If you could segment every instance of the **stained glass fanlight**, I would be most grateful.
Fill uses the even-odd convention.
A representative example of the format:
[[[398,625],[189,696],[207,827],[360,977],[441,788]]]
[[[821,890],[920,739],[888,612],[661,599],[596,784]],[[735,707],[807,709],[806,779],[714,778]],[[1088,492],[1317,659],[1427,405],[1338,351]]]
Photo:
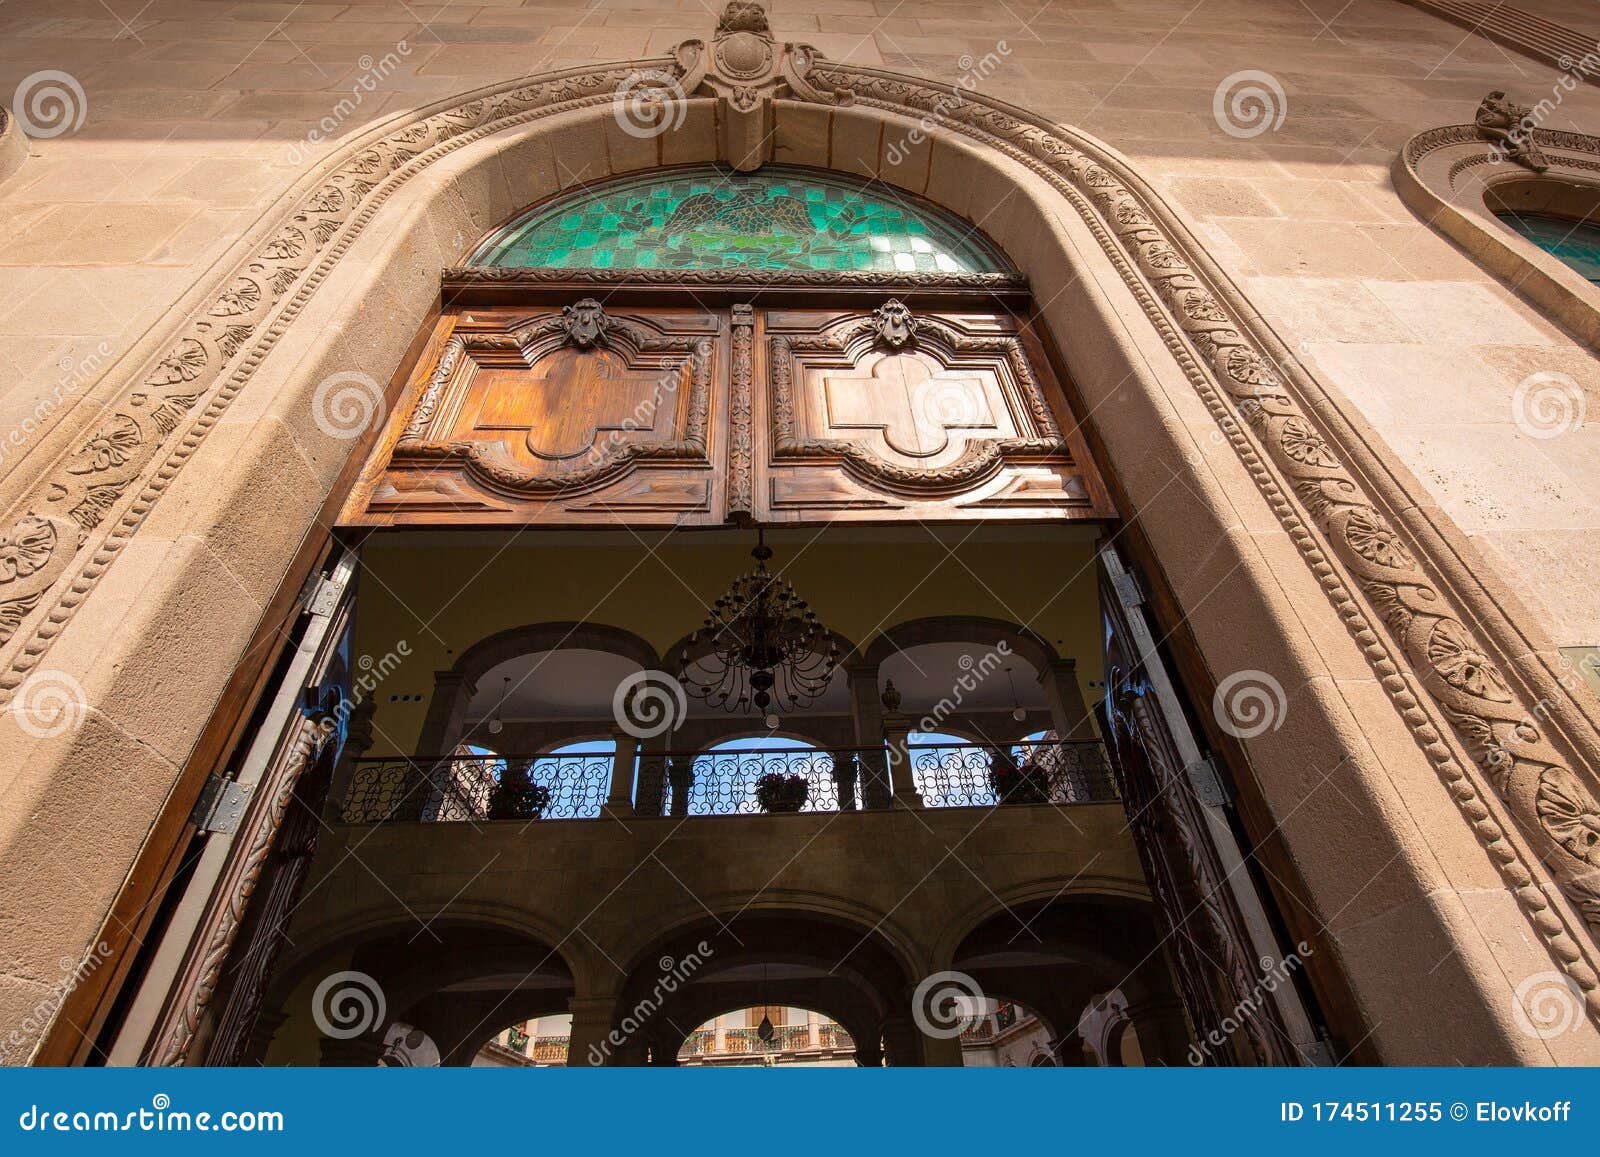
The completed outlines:
[[[769,166],[750,174],[708,166],[660,171],[589,187],[529,211],[480,246],[470,262],[476,265],[558,269],[746,269],[768,271],[874,271],[905,274],[1010,272],[1005,262],[975,227],[928,203],[879,183],[784,166]]]

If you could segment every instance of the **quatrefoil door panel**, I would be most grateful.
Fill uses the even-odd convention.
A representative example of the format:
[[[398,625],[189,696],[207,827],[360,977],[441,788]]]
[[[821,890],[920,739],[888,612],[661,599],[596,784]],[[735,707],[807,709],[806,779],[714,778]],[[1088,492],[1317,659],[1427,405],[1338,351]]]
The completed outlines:
[[[588,298],[565,306],[530,310],[485,309],[443,317],[413,380],[392,417],[389,435],[346,511],[345,521],[358,525],[547,523],[552,525],[687,524],[722,521],[722,481],[713,464],[721,455],[726,326],[722,315],[705,311],[639,308],[611,311]]]
[[[761,520],[800,521],[832,519],[1107,518],[1111,508],[1080,436],[1056,416],[1067,412],[1064,398],[1043,354],[1008,313],[915,313],[894,299],[872,311],[774,310],[746,319],[760,334],[761,357],[751,360],[761,428],[769,433],[752,488],[753,515]],[[735,358],[734,415],[738,422],[741,319],[734,315]]]

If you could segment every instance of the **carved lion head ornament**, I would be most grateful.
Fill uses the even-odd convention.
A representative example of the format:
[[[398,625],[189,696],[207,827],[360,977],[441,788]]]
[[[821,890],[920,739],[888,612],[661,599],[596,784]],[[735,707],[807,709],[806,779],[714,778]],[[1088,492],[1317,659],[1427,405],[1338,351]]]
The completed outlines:
[[[908,306],[897,299],[890,299],[873,312],[879,340],[891,348],[899,350],[915,340],[917,322]]]
[[[568,340],[579,349],[586,349],[606,343],[611,318],[606,314],[600,302],[592,298],[585,298],[562,308],[562,325]]]

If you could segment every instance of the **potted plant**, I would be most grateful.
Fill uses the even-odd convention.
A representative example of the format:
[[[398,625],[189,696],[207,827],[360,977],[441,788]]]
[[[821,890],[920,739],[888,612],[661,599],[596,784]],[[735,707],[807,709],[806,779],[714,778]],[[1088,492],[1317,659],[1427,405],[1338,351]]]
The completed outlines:
[[[547,787],[530,782],[525,768],[507,767],[489,795],[487,811],[489,820],[536,819],[541,817],[550,800],[550,792]]]
[[[1036,768],[1019,765],[1008,753],[993,749],[990,754],[989,776],[991,787],[999,802],[1019,804],[1038,804],[1047,802],[1047,792],[1042,777]]]
[[[762,811],[771,813],[800,811],[806,802],[809,794],[809,785],[806,777],[798,774],[786,774],[779,772],[770,772],[758,778],[755,785],[756,800]]]

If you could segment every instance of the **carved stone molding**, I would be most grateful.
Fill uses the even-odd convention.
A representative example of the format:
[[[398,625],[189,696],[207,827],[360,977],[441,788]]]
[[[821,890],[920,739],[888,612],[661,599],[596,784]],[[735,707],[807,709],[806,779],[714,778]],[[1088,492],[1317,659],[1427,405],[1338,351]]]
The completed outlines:
[[[758,289],[787,286],[807,286],[836,291],[842,288],[895,289],[904,291],[973,290],[988,292],[1021,291],[1027,288],[1026,278],[1010,273],[980,272],[910,274],[876,270],[851,270],[663,269],[539,268],[500,266],[445,267],[441,280],[446,291],[484,284],[527,286],[555,284],[710,286]]]
[[[458,462],[472,479],[489,488],[518,496],[576,493],[610,483],[637,462],[671,460],[706,461],[710,414],[714,341],[708,337],[662,335],[634,322],[609,316],[593,299],[585,299],[531,325],[506,333],[458,333],[450,338],[417,401],[390,459],[397,464]],[[553,473],[537,472],[514,461],[501,444],[474,440],[432,441],[426,434],[446,389],[460,369],[463,357],[473,352],[515,352],[530,360],[557,333],[561,341],[586,350],[602,343],[627,354],[683,354],[689,390],[687,422],[681,438],[654,443],[614,439],[597,451],[564,463]]]
[[[1504,99],[1498,91],[1486,97],[1474,124],[1442,126],[1419,133],[1406,142],[1391,170],[1399,195],[1428,222],[1451,238],[1520,293],[1600,352],[1600,292],[1587,279],[1506,226],[1495,214],[1508,211],[1539,212],[1581,220],[1600,214],[1600,136],[1524,127],[1527,109]]]
[[[1600,1020],[1595,934],[1600,921],[1600,844],[1581,838],[1600,823],[1589,766],[1600,765],[1600,735],[1584,708],[1535,712],[1557,681],[1514,666],[1529,650],[1524,626],[1507,618],[1475,575],[1431,546],[1451,539],[1388,473],[1379,454],[1345,429],[1315,378],[1285,353],[1239,291],[1156,193],[1119,159],[1090,138],[982,95],[920,79],[817,60],[804,54],[809,88],[788,87],[795,100],[826,90],[850,92],[857,107],[934,124],[1035,173],[1083,221],[1169,348],[1359,645],[1415,738],[1559,967],[1581,987],[1590,1015]],[[47,467],[0,523],[0,643],[13,635],[0,691],[8,701],[266,356],[384,203],[431,163],[473,140],[561,113],[611,104],[622,84],[642,69],[672,67],[668,59],[572,71],[481,89],[447,108],[360,137],[332,157],[264,244],[211,286],[210,307],[175,317],[165,348],[112,397],[105,426]],[[1554,170],[1599,171],[1593,137],[1535,131]],[[1432,150],[1417,139],[1407,146],[1405,169]],[[1477,151],[1487,149],[1473,125],[1434,131],[1466,133]],[[1566,899],[1545,888],[1545,871],[1557,880]],[[702,50],[707,76],[720,67]]]
[[[723,156],[737,169],[750,172],[771,158],[772,140],[770,121],[771,100],[784,96],[815,103],[847,105],[852,97],[846,89],[823,90],[810,79],[820,55],[811,45],[775,42],[763,9],[752,0],[731,0],[720,17],[710,45],[696,38],[683,42],[673,51],[679,75],[667,88],[676,90],[675,95],[714,95],[718,100],[719,126]]]
[[[969,438],[958,459],[938,467],[909,467],[885,460],[866,441],[838,439],[806,439],[799,435],[793,372],[796,353],[847,353],[854,347],[882,342],[900,348],[884,338],[883,306],[877,313],[814,335],[775,335],[769,341],[769,368],[772,396],[772,447],[775,458],[836,460],[863,483],[912,494],[936,494],[965,490],[990,478],[1008,463],[1035,463],[1072,454],[1038,386],[1021,343],[1015,337],[965,334],[932,319],[919,319],[919,345],[948,354],[983,353],[1001,355],[1009,365],[1034,428],[1031,438]],[[908,330],[900,345],[910,339]]]

